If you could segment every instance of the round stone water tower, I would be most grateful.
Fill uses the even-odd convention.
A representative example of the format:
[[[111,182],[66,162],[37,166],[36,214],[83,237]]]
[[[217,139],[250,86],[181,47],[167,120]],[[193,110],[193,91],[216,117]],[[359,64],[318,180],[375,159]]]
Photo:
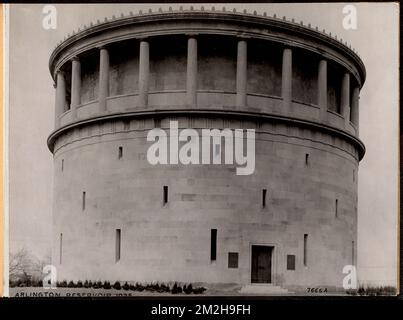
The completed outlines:
[[[55,48],[50,58],[50,71],[56,87],[55,129],[48,138],[48,146],[54,157],[54,187],[52,264],[56,266],[59,280],[107,280],[112,281],[237,283],[243,285],[264,283],[287,288],[303,288],[317,286],[342,287],[344,265],[356,265],[357,223],[357,170],[366,149],[358,137],[359,92],[365,79],[365,68],[357,54],[342,41],[308,25],[272,16],[225,11],[192,9],[176,11],[170,10],[126,15],[92,24],[69,36]],[[154,128],[168,129],[174,120],[180,129],[251,129],[255,130],[255,166],[253,174],[236,175],[236,164],[149,164],[147,133]]]

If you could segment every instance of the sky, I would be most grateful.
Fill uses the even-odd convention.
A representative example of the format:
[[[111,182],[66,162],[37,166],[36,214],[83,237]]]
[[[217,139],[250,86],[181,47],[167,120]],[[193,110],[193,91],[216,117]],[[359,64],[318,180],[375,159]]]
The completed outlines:
[[[397,3],[354,3],[357,10],[357,30],[346,30],[342,27],[344,3],[318,4],[227,4],[194,4],[194,8],[220,8],[254,11],[261,13],[266,11],[269,16],[275,14],[316,26],[348,42],[358,52],[366,67],[368,77],[360,94],[360,137],[367,149],[364,159],[360,162],[358,180],[358,278],[365,283],[394,285],[397,281],[398,177],[398,66],[398,30],[399,8]],[[96,20],[142,10],[173,7],[178,8],[179,4],[159,5],[142,4],[84,5],[55,5],[57,12],[57,29],[45,30],[42,25],[44,5],[15,5],[10,5],[9,100],[9,243],[11,253],[23,247],[41,259],[50,254],[51,239],[53,166],[52,155],[47,148],[46,141],[54,126],[54,87],[48,68],[49,58],[57,43],[74,30]],[[186,9],[193,4],[181,4]]]

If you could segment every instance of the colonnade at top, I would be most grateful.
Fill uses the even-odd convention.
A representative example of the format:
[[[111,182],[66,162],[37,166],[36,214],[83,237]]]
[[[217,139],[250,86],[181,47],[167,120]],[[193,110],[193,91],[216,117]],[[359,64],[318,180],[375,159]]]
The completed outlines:
[[[350,72],[345,70],[342,79],[340,97],[340,114],[344,118],[346,126],[351,122],[358,130],[359,110],[359,86],[354,86],[350,93]],[[197,108],[197,101],[198,51],[198,42],[196,36],[188,36],[187,42],[186,104]],[[236,84],[236,107],[247,106],[247,98],[248,38],[237,38]],[[148,39],[140,39],[139,44],[138,104],[140,108],[146,109],[148,105],[148,100],[150,65],[150,47]],[[98,47],[99,55],[98,102],[99,114],[107,112],[107,99],[109,95],[109,78],[110,60],[108,46]],[[282,60],[282,75],[281,88],[282,108],[286,111],[290,110],[293,98],[292,86],[293,74],[292,58],[293,48],[284,46]],[[317,85],[317,105],[320,109],[320,120],[325,120],[328,108],[328,60],[320,56],[318,64]],[[71,101],[70,106],[71,118],[73,122],[79,120],[77,116],[77,109],[81,103],[81,63],[80,58],[76,56],[71,59]],[[55,129],[60,128],[60,116],[67,111],[66,107],[66,73],[59,69],[56,73]]]

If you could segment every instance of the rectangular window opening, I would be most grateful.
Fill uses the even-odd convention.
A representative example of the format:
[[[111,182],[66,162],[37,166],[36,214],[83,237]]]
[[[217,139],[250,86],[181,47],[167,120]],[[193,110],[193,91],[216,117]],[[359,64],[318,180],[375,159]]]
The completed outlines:
[[[84,212],[86,205],[86,194],[85,190],[82,194],[82,209]]]
[[[228,255],[228,268],[238,268],[238,252],[229,252]]]
[[[353,182],[355,182],[355,170],[353,168]]]
[[[338,199],[336,199],[335,202],[335,216],[338,217]]]
[[[304,234],[304,239],[303,256],[303,262],[304,266],[307,266],[307,248],[308,234]]]
[[[118,159],[121,159],[123,156],[123,147],[121,146],[119,146],[118,155]]]
[[[287,270],[295,270],[295,255],[287,255]]]
[[[168,202],[168,186],[164,186],[163,189],[163,205],[166,205]]]
[[[116,229],[116,234],[115,251],[115,261],[116,263],[120,261],[121,255],[121,229]]]
[[[262,208],[266,208],[266,203],[267,189],[263,189],[262,192]]]
[[[61,170],[63,173],[64,169],[64,159],[62,159],[61,166]]]
[[[215,261],[216,260],[217,248],[217,229],[211,229],[211,261]]]
[[[309,166],[309,154],[307,154],[309,153],[305,154],[305,165],[308,166]]]

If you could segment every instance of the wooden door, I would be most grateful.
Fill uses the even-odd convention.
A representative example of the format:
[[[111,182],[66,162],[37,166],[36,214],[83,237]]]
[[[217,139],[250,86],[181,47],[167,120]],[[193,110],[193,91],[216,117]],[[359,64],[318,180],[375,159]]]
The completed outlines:
[[[271,283],[272,263],[272,255],[273,247],[268,246],[252,245],[252,268],[251,272],[252,274],[251,283]]]

